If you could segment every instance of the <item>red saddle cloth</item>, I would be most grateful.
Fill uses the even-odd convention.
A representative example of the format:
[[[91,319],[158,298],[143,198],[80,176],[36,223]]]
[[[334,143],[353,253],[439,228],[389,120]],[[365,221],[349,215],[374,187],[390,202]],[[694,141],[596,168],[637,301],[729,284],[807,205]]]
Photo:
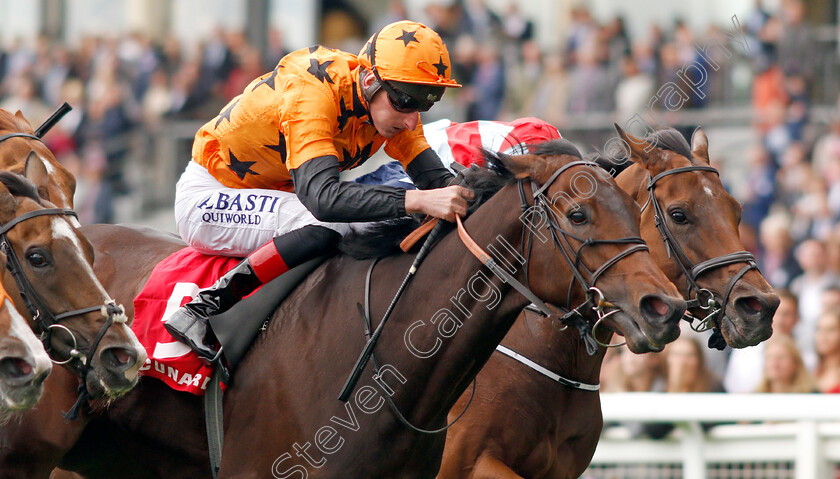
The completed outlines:
[[[213,368],[204,364],[189,347],[173,338],[163,326],[164,321],[175,311],[194,297],[200,289],[211,286],[218,278],[238,264],[242,258],[206,255],[188,247],[171,255],[157,264],[143,290],[134,300],[135,315],[132,329],[147,352],[148,358],[140,370],[143,375],[154,377],[163,381],[173,389],[203,396],[212,375]]]

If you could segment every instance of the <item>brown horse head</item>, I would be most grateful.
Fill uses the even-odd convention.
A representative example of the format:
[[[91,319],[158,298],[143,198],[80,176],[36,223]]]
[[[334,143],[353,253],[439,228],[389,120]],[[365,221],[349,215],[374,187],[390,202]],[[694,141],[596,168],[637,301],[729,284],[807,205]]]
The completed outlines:
[[[604,322],[614,331],[624,336],[631,350],[637,353],[660,350],[679,335],[679,319],[687,308],[675,287],[654,263],[639,237],[639,210],[630,197],[602,170],[589,163],[581,162],[580,153],[566,140],[556,140],[537,147],[534,155],[510,156],[500,154],[496,155],[515,178],[531,180],[538,193],[532,210],[537,214],[522,214],[523,221],[533,238],[528,276],[536,294],[547,301],[572,308],[598,295],[587,291],[591,286],[600,290],[608,302],[618,307]],[[558,272],[570,270],[575,274],[570,284],[559,277]]]
[[[76,229],[77,223],[64,209],[48,209],[53,206],[38,196],[36,188],[22,176],[7,172],[0,172],[0,220],[6,235],[1,239],[10,246],[4,249],[14,273],[7,271],[2,280],[20,311],[28,311],[33,329],[40,333],[46,328],[52,335],[48,345],[53,360],[66,362],[84,380],[90,395],[94,397],[114,397],[125,393],[136,384],[139,368],[146,359],[145,351],[125,322],[125,314],[112,301],[93,271],[93,247]],[[19,295],[22,288],[26,293],[26,301]]]
[[[40,342],[8,297],[4,289],[0,293],[0,420],[8,413],[28,409],[35,405],[41,397],[44,382],[52,367],[50,359]]]
[[[76,181],[72,174],[56,160],[53,154],[47,146],[39,140],[27,137],[10,137],[0,142],[0,170],[13,172],[27,176],[35,185],[41,197],[62,208],[73,208],[73,199],[76,187]],[[0,108],[0,137],[9,134],[17,133],[34,134],[32,126],[19,110],[15,115]]]
[[[689,299],[697,299],[689,310],[694,317],[713,319],[727,344],[736,348],[754,345],[770,337],[772,318],[780,300],[755,266],[754,259],[744,249],[739,236],[738,228],[741,218],[741,206],[724,188],[716,171],[710,167],[707,137],[699,127],[693,134],[691,147],[675,129],[659,130],[642,139],[628,134],[616,125],[620,137],[629,149],[633,164],[617,178],[618,184],[643,206],[641,231],[659,265]],[[718,307],[706,309],[700,308],[712,295]],[[661,215],[661,223],[658,230],[656,217]]]

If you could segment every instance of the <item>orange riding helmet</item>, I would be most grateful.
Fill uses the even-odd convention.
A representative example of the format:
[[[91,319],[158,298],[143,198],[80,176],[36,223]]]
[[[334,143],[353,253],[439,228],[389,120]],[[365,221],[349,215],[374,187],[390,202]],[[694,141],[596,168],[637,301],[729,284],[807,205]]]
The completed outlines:
[[[451,62],[448,51],[440,36],[430,28],[420,23],[409,21],[399,21],[386,26],[370,38],[359,55],[360,64],[374,74],[379,83],[392,95],[407,94],[416,102],[406,104],[419,107],[419,111],[424,111],[442,97],[445,87],[461,87],[451,76]]]

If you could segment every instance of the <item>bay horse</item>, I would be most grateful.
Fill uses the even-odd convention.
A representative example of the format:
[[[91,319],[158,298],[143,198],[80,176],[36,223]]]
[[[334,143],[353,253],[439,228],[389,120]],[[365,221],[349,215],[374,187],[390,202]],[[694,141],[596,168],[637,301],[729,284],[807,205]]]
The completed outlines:
[[[126,317],[121,307],[115,304],[93,271],[94,253],[90,243],[80,234],[72,210],[58,208],[40,197],[35,186],[24,177],[5,171],[0,173],[0,246],[8,264],[2,276],[2,283],[19,311],[26,313],[30,329],[44,336],[42,341],[51,358],[65,367],[53,369],[44,384],[44,395],[34,408],[15,415],[15,420],[0,425],[0,477],[38,477],[39,462],[57,453],[57,445],[81,433],[84,420],[67,423],[60,413],[67,412],[71,415],[81,407],[83,416],[87,413],[84,399],[102,399],[107,402],[125,393],[137,383],[138,371],[146,357],[146,352],[126,324]],[[29,173],[46,174],[43,163],[34,160]],[[33,461],[34,467],[27,466],[27,461]]]
[[[59,208],[72,209],[76,185],[75,177],[60,163],[56,159],[51,151],[39,138],[35,137],[35,133],[30,123],[19,110],[15,114],[0,108],[0,143],[4,144],[0,151],[0,171],[8,171],[24,175],[37,187],[40,196]],[[27,168],[31,168],[30,163],[36,161],[42,163],[44,167],[43,174],[36,175],[26,173]]]
[[[502,342],[502,346],[537,365],[531,368],[497,350],[479,374],[475,401],[463,418],[448,431],[439,479],[578,478],[588,466],[595,451],[603,424],[597,388],[583,389],[570,384],[597,385],[606,348],[591,357],[575,331],[558,332],[533,314],[523,312]],[[678,263],[680,254],[693,263],[702,264],[714,258],[733,258],[733,263],[717,262],[717,268],[702,271],[693,278],[719,299],[732,289],[723,320],[723,334],[729,344],[739,348],[767,339],[778,300],[759,272],[752,268],[729,285],[751,258],[731,255],[744,250],[739,238],[740,205],[725,191],[717,173],[709,168],[708,141],[701,128],[694,132],[691,149],[676,129],[660,130],[641,140],[618,129],[619,137],[629,146],[631,165],[616,178],[619,186],[645,207],[641,217],[641,231],[657,264],[684,293],[685,300],[693,300],[685,271]],[[675,239],[670,256],[657,225],[657,210],[668,214],[663,218]],[[469,401],[469,394],[463,394],[450,414],[451,421]],[[694,313],[705,318],[714,312],[697,304]],[[608,344],[612,333],[606,329],[598,340]],[[552,373],[571,383],[552,378]]]
[[[52,368],[52,364],[43,346],[29,327],[27,322],[14,306],[8,294],[0,283],[0,423],[5,422],[16,412],[28,409],[35,405],[40,398],[43,390],[43,383]]]
[[[240,364],[226,392],[224,410],[225,431],[223,461],[218,477],[433,477],[438,470],[445,435],[420,433],[415,427],[431,429],[443,427],[447,413],[530,300],[482,266],[462,243],[462,234],[499,255],[498,260],[519,284],[524,284],[542,303],[587,305],[593,292],[574,284],[579,281],[595,284],[617,309],[604,322],[623,333],[634,352],[656,350],[677,337],[685,303],[638,242],[638,208],[606,173],[568,153],[567,144],[550,144],[542,155],[500,156],[496,167],[503,175],[487,170],[467,172],[465,182],[484,202],[464,221],[464,232],[446,234],[431,251],[396,306],[376,348],[377,374],[368,368],[347,404],[335,399],[366,338],[356,304],[365,302],[365,290],[371,291],[369,317],[382,314],[414,256],[405,254],[386,257],[375,265],[342,254],[323,263],[284,301]],[[88,477],[210,477],[201,398],[170,390],[160,380],[143,379],[140,386],[113,404],[89,424],[79,441],[63,458],[60,466]],[[97,251],[95,269],[112,295],[127,304],[138,294],[156,263],[185,245],[179,240],[152,230],[95,224],[82,229]],[[534,222],[523,210],[545,221]],[[405,426],[398,417],[415,426]]]

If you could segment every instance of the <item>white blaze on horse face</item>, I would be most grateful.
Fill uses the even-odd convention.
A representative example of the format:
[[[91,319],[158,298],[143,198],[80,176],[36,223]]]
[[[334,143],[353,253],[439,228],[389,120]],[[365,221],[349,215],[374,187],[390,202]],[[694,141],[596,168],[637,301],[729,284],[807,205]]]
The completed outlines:
[[[703,189],[706,194],[711,198],[716,198],[716,194],[715,196],[713,189],[711,187],[712,185],[710,181],[706,178],[702,178],[701,183],[703,185]]]
[[[67,217],[61,216],[57,216],[52,219],[52,224],[53,238],[62,238],[67,240],[73,245],[78,257],[79,263],[85,268],[88,275],[94,282],[103,299],[103,303],[110,300],[108,293],[99,281],[94,272],[92,267],[84,256],[79,234],[72,228]],[[125,324],[113,324],[111,328],[124,328],[129,344],[127,347],[134,349],[138,355],[138,360],[135,366],[125,371],[125,375],[127,379],[132,380],[142,365],[146,358],[146,354],[145,349],[128,326]]]
[[[37,337],[32,331],[25,320],[16,309],[12,303],[8,299],[3,302],[2,306],[11,318],[11,322],[8,336],[18,340],[23,343],[34,362],[33,367],[36,376],[51,369],[51,361]]]

